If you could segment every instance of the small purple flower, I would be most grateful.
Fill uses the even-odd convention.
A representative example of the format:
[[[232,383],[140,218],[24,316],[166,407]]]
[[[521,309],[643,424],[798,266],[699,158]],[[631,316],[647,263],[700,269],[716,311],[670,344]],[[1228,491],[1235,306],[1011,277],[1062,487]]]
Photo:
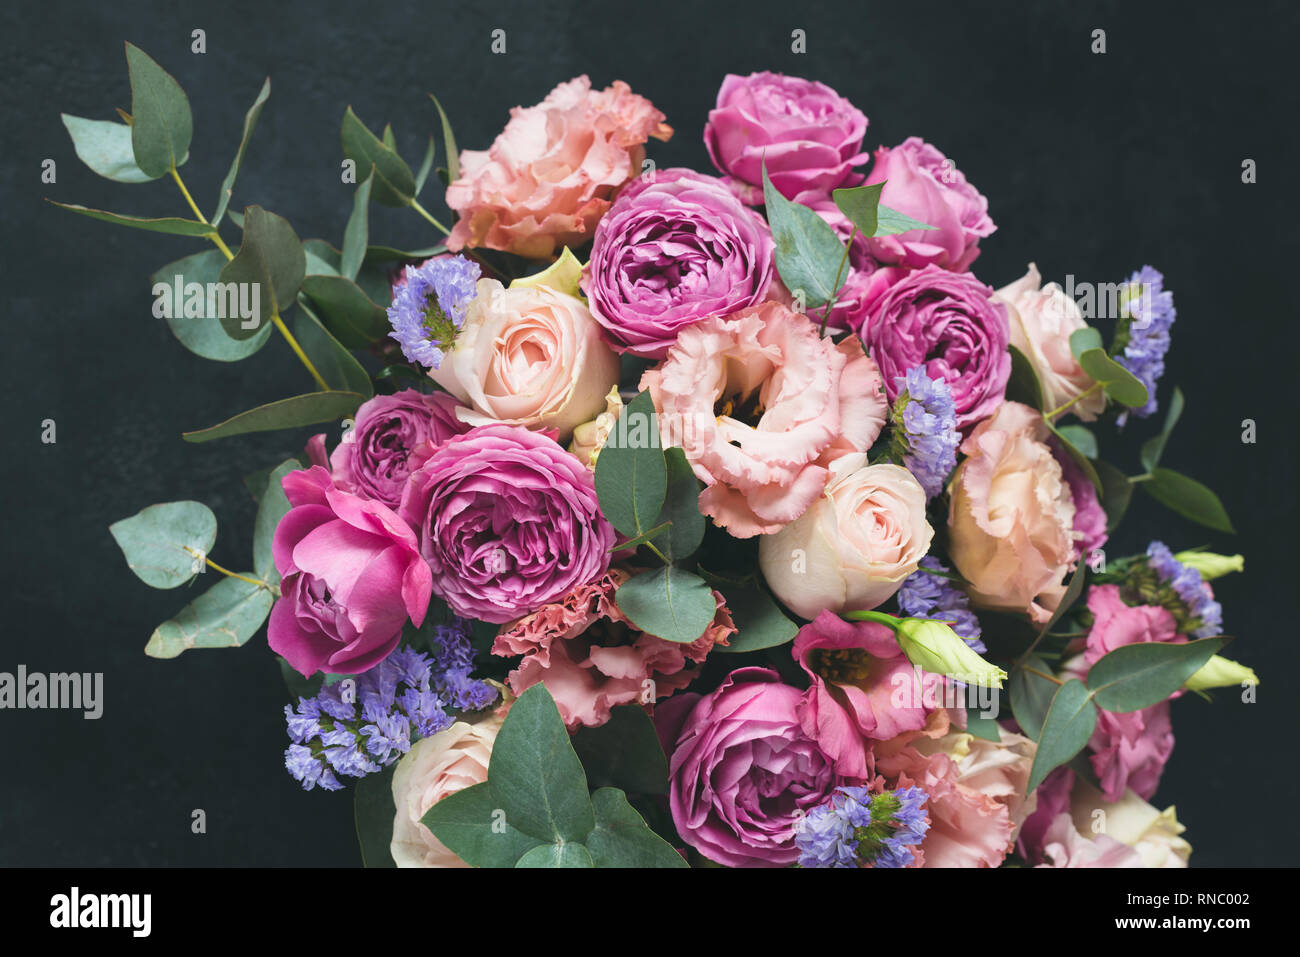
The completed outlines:
[[[1163,275],[1152,267],[1145,265],[1130,277],[1121,307],[1121,324],[1117,340],[1123,349],[1114,358],[1145,385],[1148,391],[1148,402],[1140,408],[1123,411],[1116,420],[1122,426],[1130,412],[1143,419],[1157,411],[1156,386],[1164,371],[1164,358],[1171,344],[1171,327],[1177,317],[1172,293],[1163,288]]]
[[[390,336],[400,344],[406,359],[428,368],[438,368],[464,322],[470,301],[474,298],[480,271],[478,264],[462,256],[445,255],[432,258],[417,266],[407,266],[387,313],[394,331]]]
[[[1222,634],[1222,606],[1212,596],[1199,571],[1178,561],[1167,546],[1158,541],[1152,541],[1146,552],[1148,565],[1165,582],[1170,585],[1175,593],[1187,609],[1187,619],[1197,626],[1189,633],[1194,639]]]
[[[934,557],[928,556],[921,560],[918,570],[906,578],[897,593],[899,607],[904,616],[953,622],[952,628],[975,652],[984,653],[987,649],[981,638],[981,629],[977,616],[969,608],[969,597],[942,576],[930,572],[948,573],[947,569]]]
[[[931,379],[924,366],[917,366],[895,379],[897,395],[892,414],[894,451],[905,467],[917,478],[929,499],[941,492],[948,476],[956,466],[957,450],[961,437],[957,429],[954,403],[949,384],[943,378]]]
[[[924,808],[929,796],[923,789],[912,787],[872,794],[864,787],[837,787],[827,802],[813,809],[796,824],[795,843],[800,852],[799,865],[806,868],[907,867],[916,860],[912,848],[921,843],[931,823]]]

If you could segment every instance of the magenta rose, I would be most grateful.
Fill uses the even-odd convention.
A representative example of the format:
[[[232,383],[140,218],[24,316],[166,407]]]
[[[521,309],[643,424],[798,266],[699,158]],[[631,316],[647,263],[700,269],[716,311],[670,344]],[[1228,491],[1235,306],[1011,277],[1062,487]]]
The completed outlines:
[[[353,427],[346,432],[329,459],[335,484],[364,498],[374,499],[394,509],[399,505],[409,472],[411,454],[427,442],[440,443],[452,436],[464,432],[470,427],[457,418],[456,410],[462,406],[451,396],[444,393],[427,394],[410,389],[390,395],[376,396],[362,404],[355,415]]]
[[[615,350],[661,359],[682,329],[710,315],[725,315],[765,300],[774,275],[774,245],[766,221],[743,205],[720,180],[683,169],[666,169],[628,185],[596,228],[592,251],[580,283],[593,313]]]
[[[954,273],[929,265],[896,282],[875,304],[863,335],[868,351],[880,368],[890,403],[897,399],[899,379],[915,366],[924,366],[930,378],[944,378],[953,394],[958,429],[965,430],[990,415],[1003,400],[1010,373],[1009,321],[1005,306],[992,298],[993,290],[968,273]]]
[[[732,867],[780,867],[796,862],[800,854],[793,841],[795,824],[812,808],[824,802],[843,780],[835,771],[831,758],[802,729],[798,715],[804,693],[780,682],[777,672],[755,666],[732,671],[717,690],[704,697],[694,694],[678,695],[656,706],[656,723],[670,761],[670,810],[680,837],[713,861]]]
[[[936,228],[870,238],[868,247],[878,261],[918,268],[932,264],[957,272],[967,270],[979,254],[978,240],[993,233],[996,227],[988,214],[988,201],[938,149],[916,137],[910,137],[897,147],[877,149],[874,164],[866,179],[867,184],[886,182],[880,197],[880,203]]]
[[[422,623],[430,600],[432,575],[419,554],[415,536],[390,508],[336,488],[325,468],[316,466],[287,474],[281,483],[291,507],[273,533],[273,558],[282,577],[281,595],[270,615],[267,634],[270,647],[306,677],[320,670],[336,674],[360,674],[382,661],[396,646],[408,617],[417,626]]]
[[[599,511],[592,472],[551,438],[518,426],[493,425],[476,427],[443,443],[412,473],[398,513],[417,531],[420,552],[433,572],[433,591],[459,615],[500,625],[559,600],[577,586],[591,581],[606,571],[616,533]]]
[[[763,204],[762,175],[764,160],[773,186],[788,199],[810,192],[828,193],[833,189],[862,180],[851,171],[869,157],[861,148],[869,119],[851,103],[823,83],[769,72],[758,72],[745,77],[727,74],[718,92],[716,108],[710,111],[704,134],[705,145],[716,168],[726,176],[728,183],[744,201],[753,205]]]

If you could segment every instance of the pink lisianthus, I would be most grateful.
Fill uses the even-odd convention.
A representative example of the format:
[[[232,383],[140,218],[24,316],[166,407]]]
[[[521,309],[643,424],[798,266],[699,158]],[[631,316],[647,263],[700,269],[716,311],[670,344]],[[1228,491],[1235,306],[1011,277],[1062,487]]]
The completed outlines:
[[[1144,866],[1142,859],[1137,851],[1104,834],[1099,834],[1090,840],[1077,830],[1068,810],[1055,816],[1046,828],[1042,843],[1041,863],[1035,866],[1046,868],[1140,868]]]
[[[1124,645],[1156,641],[1183,643],[1187,637],[1178,634],[1176,623],[1171,613],[1163,607],[1146,605],[1130,606],[1123,601],[1118,585],[1095,585],[1089,590],[1087,606],[1093,617],[1093,623],[1087,636],[1084,657],[1089,668],[1106,654]]]
[[[507,126],[487,151],[461,151],[461,176],[447,188],[446,202],[459,216],[446,244],[454,252],[466,247],[488,247],[535,259],[550,257],[563,245],[578,245],[590,239],[597,223],[609,207],[617,188],[639,172],[645,155],[644,144],[651,137],[666,141],[673,134],[662,113],[620,80],[604,90],[593,91],[585,74],[556,87],[540,105],[514,108]]]
[[[651,704],[684,688],[699,674],[700,666],[715,644],[725,644],[736,629],[720,593],[714,592],[718,612],[702,636],[690,644],[669,641],[639,631],[618,609],[613,599],[616,588],[630,577],[627,571],[612,569],[594,581],[577,587],[564,597],[502,628],[491,649],[496,656],[524,656],[506,680],[516,696],[541,681],[551,694],[567,727],[572,731],[582,726],[597,727],[609,721],[611,707],[632,703]]]
[[[268,645],[304,676],[320,671],[352,675],[370,669],[395,649],[407,619],[421,625],[431,597],[431,570],[420,557],[414,533],[393,511],[378,501],[364,499],[335,487],[325,469],[316,466],[287,474],[281,483],[291,507],[274,531],[273,558],[282,577],[281,596],[272,610],[268,625]]]
[[[1048,443],[1060,467],[1069,489],[1075,510],[1073,525],[1074,555],[1076,560],[1087,560],[1091,553],[1102,548],[1108,539],[1108,517],[1100,501],[1096,487],[1071,456],[1054,438]]]
[[[888,411],[879,371],[854,336],[838,343],[820,336],[809,318],[772,301],[722,317],[710,317],[683,331],[661,365],[644,373],[640,386],[652,393],[665,446],[681,446],[695,473],[707,486],[698,499],[700,510],[738,539],[774,532],[800,516],[820,496],[830,477],[829,465],[844,454],[866,451],[880,434]]]

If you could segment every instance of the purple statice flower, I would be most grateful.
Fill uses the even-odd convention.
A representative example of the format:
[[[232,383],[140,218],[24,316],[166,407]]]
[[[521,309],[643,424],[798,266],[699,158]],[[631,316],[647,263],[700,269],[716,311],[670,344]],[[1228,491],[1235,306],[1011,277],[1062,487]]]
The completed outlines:
[[[1185,620],[1194,626],[1189,635],[1195,639],[1222,634],[1222,607],[1212,596],[1199,571],[1178,561],[1167,546],[1158,541],[1151,541],[1146,552],[1148,566],[1172,589],[1186,609]]]
[[[1171,327],[1177,317],[1172,293],[1163,288],[1163,275],[1152,267],[1145,265],[1130,277],[1121,305],[1121,322],[1116,345],[1122,347],[1114,358],[1148,388],[1148,401],[1142,407],[1121,412],[1116,420],[1122,426],[1130,412],[1143,419],[1157,411],[1156,386],[1164,371],[1164,358],[1171,344]]]
[[[417,266],[407,266],[399,285],[395,288],[392,303],[386,312],[394,331],[390,336],[399,343],[406,358],[427,368],[438,368],[464,322],[470,301],[474,298],[480,270],[478,265],[465,257],[444,255],[432,258]]]
[[[799,866],[807,868],[907,867],[916,860],[912,848],[920,843],[929,827],[929,819],[924,807],[929,795],[924,790],[913,787],[871,794],[866,787],[837,787],[826,803],[814,808],[797,823],[794,840],[800,852]]]
[[[931,572],[948,573],[947,569],[933,556],[927,556],[920,561],[918,570],[904,580],[897,593],[897,599],[900,610],[907,617],[920,618],[952,622],[953,631],[961,637],[975,652],[984,653],[987,649],[981,638],[982,632],[978,617],[969,609],[969,597],[947,579]]]
[[[434,677],[433,686],[438,695],[452,707],[464,711],[481,710],[496,699],[497,692],[490,684],[470,677],[477,656],[470,639],[472,624],[469,619],[455,617],[450,624],[437,626],[431,643]]]
[[[943,378],[931,379],[923,366],[916,366],[894,380],[898,394],[892,411],[893,437],[891,455],[915,476],[929,499],[941,492],[948,476],[956,466],[957,449],[961,439],[957,429],[954,400],[948,383]]]

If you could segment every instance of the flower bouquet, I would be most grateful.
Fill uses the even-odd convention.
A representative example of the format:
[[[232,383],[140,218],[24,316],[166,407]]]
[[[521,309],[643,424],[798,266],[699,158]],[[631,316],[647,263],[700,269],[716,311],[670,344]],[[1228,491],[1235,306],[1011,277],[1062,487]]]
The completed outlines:
[[[1108,556],[1103,547],[1135,495],[1225,534],[1232,526],[1213,491],[1159,463],[1185,403],[1177,388],[1156,399],[1176,309],[1160,273],[1148,265],[1115,282],[1062,289],[1034,268],[996,289],[971,270],[995,226],[984,197],[937,147],[917,137],[866,153],[867,116],[823,83],[770,73],[725,77],[703,131],[714,172],[657,167],[645,147],[674,133],[656,106],[620,81],[600,90],[579,76],[512,117],[487,151],[459,150],[441,103],[426,107],[437,131],[417,168],[400,156],[390,126],[376,133],[349,108],[343,116],[341,174],[352,204],[341,245],[300,237],[282,216],[232,200],[271,81],[249,108],[234,160],[206,216],[182,176],[194,124],[181,85],[145,53],[127,44],[132,105],[121,121],[63,117],[79,158],[115,182],[171,181],[190,213],[150,219],[59,203],[76,214],[208,243],[153,274],[154,313],[195,354],[230,363],[283,339],[314,388],[185,434],[191,443],[287,429],[285,455],[245,479],[257,506],[251,562],[215,552],[217,517],[198,501],[158,503],[110,527],[131,568],[148,586],[197,592],[146,644],[151,657],[246,644],[262,629],[286,680],[287,772],[307,790],[353,788],[365,863],[407,866],[1183,866],[1191,852],[1173,811],[1148,805],[1172,748],[1171,702],[1219,687],[1253,697],[1256,675],[1227,657],[1211,579],[1242,568],[1242,558],[1151,543],[1141,555]],[[393,249],[369,235],[374,204],[413,211],[441,236],[425,249]],[[1163,410],[1133,469],[1101,458],[1104,430],[1140,428]],[[431,182],[444,186],[450,229],[420,202]]]

